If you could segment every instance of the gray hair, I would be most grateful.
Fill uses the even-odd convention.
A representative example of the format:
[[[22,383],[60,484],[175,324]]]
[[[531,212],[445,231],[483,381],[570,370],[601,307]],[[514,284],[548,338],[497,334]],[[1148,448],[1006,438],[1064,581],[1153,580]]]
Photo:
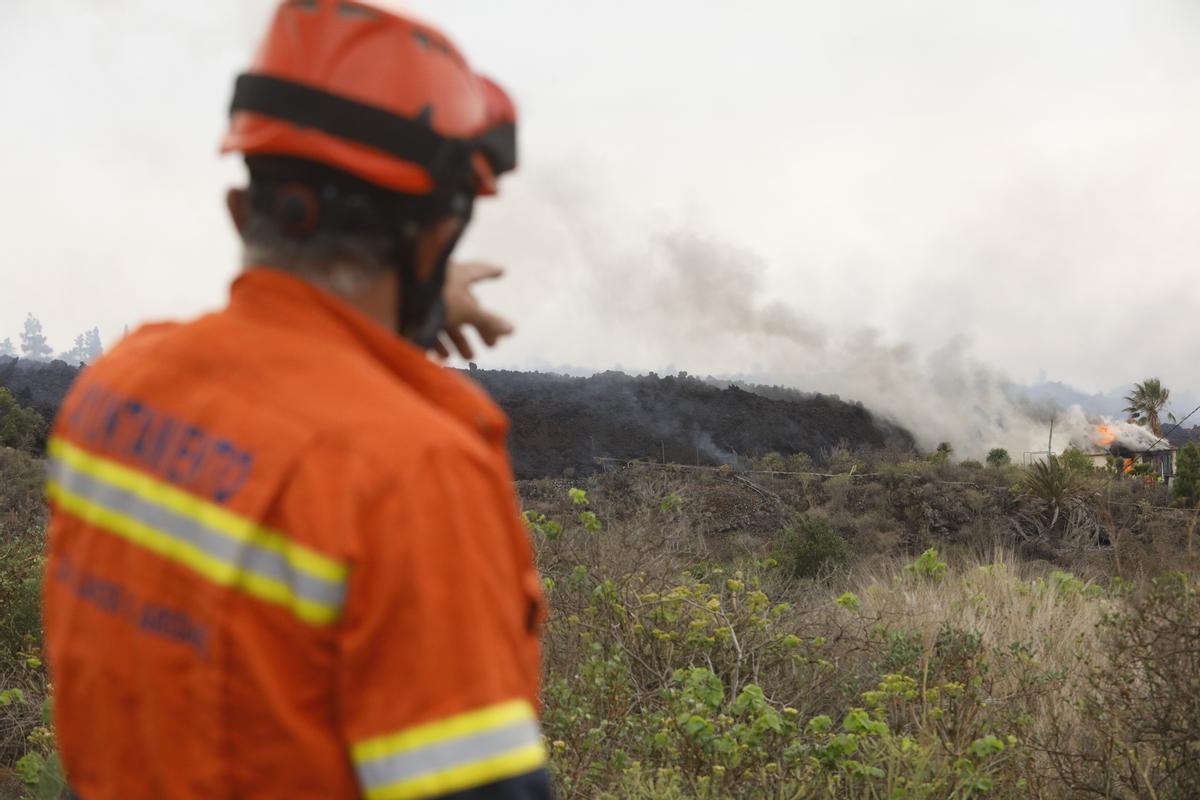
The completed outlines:
[[[244,242],[243,267],[266,266],[282,270],[343,295],[351,294],[394,268],[388,256],[394,244],[388,237],[380,235],[346,234],[319,230],[302,239],[285,234],[270,217],[252,210],[241,233]]]

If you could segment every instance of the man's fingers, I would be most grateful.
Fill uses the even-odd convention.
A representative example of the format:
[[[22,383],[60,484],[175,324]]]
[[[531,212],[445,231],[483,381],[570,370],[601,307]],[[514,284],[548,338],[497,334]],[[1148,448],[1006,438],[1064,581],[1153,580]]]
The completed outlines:
[[[511,335],[514,331],[513,325],[506,319],[498,315],[480,308],[476,319],[472,321],[485,343],[490,347],[495,345],[502,336]]]
[[[502,277],[504,273],[504,268],[498,265],[487,262],[475,261],[470,262],[462,262],[461,265],[465,278],[468,283],[473,283],[486,280],[493,280]]]
[[[468,340],[461,329],[457,327],[452,327],[445,329],[447,334],[462,357],[467,360],[472,359],[474,355],[473,350]]]
[[[504,268],[482,260],[450,263],[444,295],[447,306],[447,316],[444,327],[444,333],[449,342],[445,349],[457,349],[464,359],[474,358],[474,350],[464,334],[467,325],[476,328],[482,340],[490,347],[495,345],[500,338],[513,333],[513,326],[506,319],[483,308],[473,294],[471,287],[478,282],[500,278],[504,273]]]
[[[446,360],[450,358],[450,353],[443,341],[439,338],[434,345],[434,350],[442,360]]]

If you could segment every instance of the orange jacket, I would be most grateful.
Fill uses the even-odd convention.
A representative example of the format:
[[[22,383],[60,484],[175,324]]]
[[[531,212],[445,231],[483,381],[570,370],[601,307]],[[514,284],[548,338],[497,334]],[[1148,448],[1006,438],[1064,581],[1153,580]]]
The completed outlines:
[[[228,308],[191,323],[146,326],[81,374],[61,409],[49,447],[52,517],[45,585],[45,624],[59,741],[71,785],[84,800],[156,798],[424,798],[543,775],[545,755],[535,716],[540,662],[537,635],[542,599],[526,532],[518,513],[505,446],[507,420],[479,389],[328,294],[281,272],[257,268],[235,281]]]

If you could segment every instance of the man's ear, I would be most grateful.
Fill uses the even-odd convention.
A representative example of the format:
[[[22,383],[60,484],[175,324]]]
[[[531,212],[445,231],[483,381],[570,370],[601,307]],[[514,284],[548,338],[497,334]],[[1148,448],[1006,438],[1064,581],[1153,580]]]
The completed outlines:
[[[226,195],[226,204],[233,224],[239,235],[244,238],[245,229],[249,215],[249,196],[247,190],[242,188],[230,188]]]

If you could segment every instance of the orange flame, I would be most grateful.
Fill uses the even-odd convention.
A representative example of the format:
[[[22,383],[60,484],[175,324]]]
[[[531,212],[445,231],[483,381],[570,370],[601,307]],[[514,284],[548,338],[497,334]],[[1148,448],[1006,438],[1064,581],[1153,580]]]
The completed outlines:
[[[1116,440],[1116,435],[1108,425],[1099,425],[1096,430],[1097,439],[1097,443],[1102,446],[1107,447],[1113,444]]]

